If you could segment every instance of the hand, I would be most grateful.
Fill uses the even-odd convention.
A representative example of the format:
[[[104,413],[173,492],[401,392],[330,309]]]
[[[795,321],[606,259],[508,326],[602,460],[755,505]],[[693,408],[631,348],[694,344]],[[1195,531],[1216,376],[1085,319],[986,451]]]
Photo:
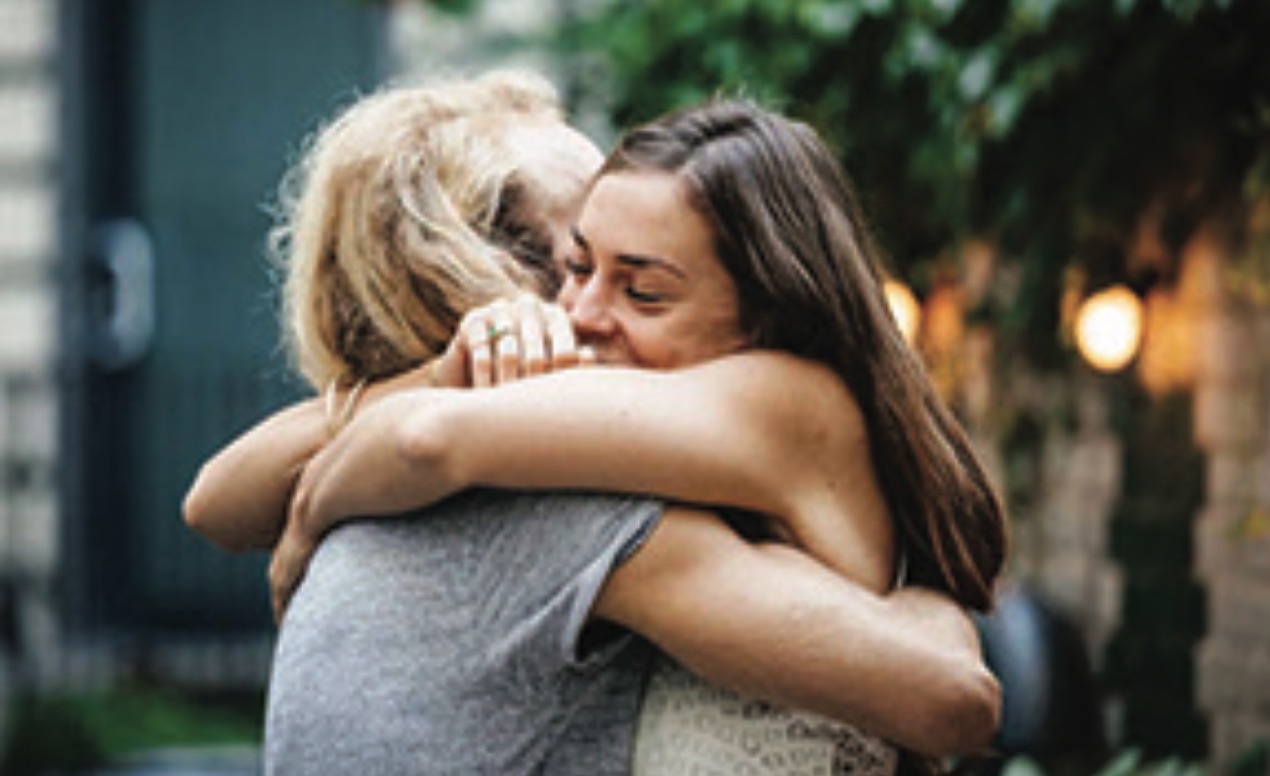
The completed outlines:
[[[451,387],[487,387],[527,377],[595,362],[590,349],[578,347],[571,324],[563,308],[527,294],[512,301],[500,300],[470,312],[465,316],[453,341],[441,359],[434,374],[439,385]]]
[[[281,538],[273,550],[268,575],[271,593],[271,601],[275,623],[281,624],[290,601],[305,576],[310,561],[317,548],[317,540],[304,531],[300,520],[289,520]]]

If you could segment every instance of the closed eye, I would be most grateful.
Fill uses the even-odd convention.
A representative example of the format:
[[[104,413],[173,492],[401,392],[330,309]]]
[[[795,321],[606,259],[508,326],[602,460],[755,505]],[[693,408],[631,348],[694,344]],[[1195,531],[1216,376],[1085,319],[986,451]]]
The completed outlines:
[[[641,291],[633,287],[628,287],[625,292],[628,297],[637,303],[646,304],[656,304],[664,301],[664,296],[658,293]]]
[[[571,255],[565,257],[563,261],[563,265],[567,273],[572,276],[579,277],[585,277],[590,275],[593,271],[593,267],[590,263]]]

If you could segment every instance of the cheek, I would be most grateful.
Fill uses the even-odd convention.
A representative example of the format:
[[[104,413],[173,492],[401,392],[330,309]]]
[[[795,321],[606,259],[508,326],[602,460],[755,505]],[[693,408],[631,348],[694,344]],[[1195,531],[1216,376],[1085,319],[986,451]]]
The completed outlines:
[[[718,358],[742,348],[747,344],[747,338],[741,334],[739,323],[734,315],[721,313],[694,327],[691,335],[685,337],[684,342],[690,343],[691,351],[685,350],[685,356],[697,362]]]
[[[658,319],[654,321],[644,321],[642,327],[627,327],[627,339],[634,354],[641,365],[651,368],[669,369],[695,365],[721,356],[734,351],[740,343],[739,337],[733,336],[730,329],[723,322],[697,317],[676,320]]]
[[[629,318],[621,325],[622,335],[631,357],[639,367],[654,369],[671,369],[693,362],[685,356],[685,350],[691,350],[691,333],[663,318]]]

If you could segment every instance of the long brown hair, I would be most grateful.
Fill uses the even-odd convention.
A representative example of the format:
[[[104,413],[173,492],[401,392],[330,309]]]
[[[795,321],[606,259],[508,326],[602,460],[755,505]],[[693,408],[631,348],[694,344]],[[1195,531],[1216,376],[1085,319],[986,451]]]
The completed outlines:
[[[902,544],[909,582],[946,591],[962,604],[981,611],[992,607],[994,581],[1003,564],[1008,533],[1001,506],[976,455],[955,417],[933,389],[922,363],[900,334],[884,297],[875,248],[853,188],[834,154],[811,128],[747,102],[720,100],[664,117],[626,134],[600,174],[640,169],[675,174],[685,183],[689,200],[713,227],[717,252],[737,286],[742,324],[755,347],[784,350],[824,363],[839,374],[859,404],[867,424],[873,463]]]

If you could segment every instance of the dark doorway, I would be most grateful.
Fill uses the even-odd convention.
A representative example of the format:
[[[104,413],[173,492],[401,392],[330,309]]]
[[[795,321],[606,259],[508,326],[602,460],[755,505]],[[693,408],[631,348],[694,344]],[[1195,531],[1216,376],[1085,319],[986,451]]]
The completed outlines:
[[[277,307],[264,248],[269,221],[267,208],[287,163],[306,133],[357,92],[374,86],[380,77],[382,11],[376,4],[351,0],[215,0],[209,3],[156,0],[71,0],[63,4],[63,31],[68,54],[62,78],[66,97],[63,167],[67,203],[62,288],[63,329],[62,394],[67,623],[76,630],[248,632],[269,625],[264,557],[227,557],[191,534],[180,520],[180,500],[200,461],[249,423],[297,392],[278,347]]]

